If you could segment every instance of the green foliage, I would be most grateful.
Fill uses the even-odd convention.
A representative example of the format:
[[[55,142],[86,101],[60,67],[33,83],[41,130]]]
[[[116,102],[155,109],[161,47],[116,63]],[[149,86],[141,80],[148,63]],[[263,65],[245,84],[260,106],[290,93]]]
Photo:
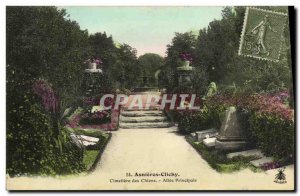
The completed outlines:
[[[85,166],[86,170],[91,170],[92,168],[98,160],[101,155],[102,154],[104,149],[110,138],[109,134],[104,133],[99,131],[100,130],[92,130],[74,129],[76,130],[72,130],[77,134],[82,135],[86,135],[91,137],[95,137],[99,138],[99,140],[96,145],[87,147],[83,154],[83,163]]]
[[[176,33],[171,44],[169,44],[167,49],[166,66],[163,71],[165,78],[164,84],[169,91],[173,89],[178,85],[176,67],[180,66],[179,53],[186,52],[192,54],[194,60],[192,64],[195,68],[195,75],[193,83],[193,88],[196,93],[201,95],[205,95],[207,85],[210,81],[214,81],[219,86],[221,91],[229,89],[233,84],[238,92],[249,92],[256,93],[276,91],[283,88],[292,88],[291,65],[291,57],[289,31],[288,25],[285,26],[284,33],[284,41],[279,62],[275,63],[266,61],[261,61],[256,59],[243,57],[238,55],[240,37],[242,30],[245,11],[245,7],[225,7],[222,13],[222,19],[212,21],[207,28],[200,29],[197,37],[190,32],[182,33]],[[284,12],[288,12],[286,7],[263,7],[266,9]]]
[[[211,82],[209,86],[208,91],[206,95],[208,97],[210,97],[217,93],[217,87],[215,83],[216,82]]]
[[[253,136],[257,139],[257,143],[260,149],[268,156],[272,156],[280,160],[282,159],[287,160],[292,160],[294,157],[294,130],[295,128],[294,121],[281,118],[273,114],[267,113],[254,112],[250,116],[249,122],[250,126]]]
[[[196,41],[196,36],[191,32],[188,32],[184,33],[175,33],[175,37],[173,39],[171,44],[167,45],[167,53],[166,64],[169,65],[174,68],[181,66],[182,62],[179,57],[181,53],[188,53],[194,56],[194,49]]]
[[[59,174],[74,173],[82,171],[83,167],[82,162],[82,152],[74,146],[69,137],[64,129],[60,128],[59,120],[66,108],[77,103],[77,96],[80,92],[82,68],[82,61],[86,56],[85,51],[88,46],[88,35],[86,31],[82,31],[77,23],[64,18],[66,14],[64,10],[59,10],[54,7],[7,7],[7,37],[6,41],[7,45],[7,101],[7,144],[7,171],[10,175],[33,174]],[[58,96],[59,102],[59,111],[54,114],[46,112],[41,106],[40,101],[37,97],[32,95],[32,85],[38,79],[43,79],[49,83]]]
[[[87,170],[90,168],[91,168],[95,161],[97,156],[98,156],[99,152],[98,150],[86,150],[84,153],[84,155],[83,162]]]
[[[82,89],[84,89],[82,93],[83,94],[84,93],[90,97],[93,97],[98,96],[103,93],[110,93],[114,92],[114,89],[112,81],[110,79],[108,74],[107,73],[101,74],[90,73],[86,73],[83,75],[82,82]]]
[[[206,92],[207,94],[208,79],[206,69],[202,66],[197,64],[193,71],[191,80],[193,85],[193,91],[198,95],[205,95]]]
[[[165,60],[165,62],[166,66],[162,69],[163,74],[162,75],[166,77],[164,82],[164,86],[166,86],[169,90],[173,90],[178,84],[178,76],[176,70],[177,67],[182,66],[182,60],[179,58],[181,53],[188,53],[192,55],[192,57],[196,56],[195,53],[196,36],[191,32],[188,32],[184,33],[175,33],[175,37],[173,39],[171,44],[167,45],[167,56]],[[198,77],[199,80],[202,77]]]
[[[113,54],[109,54],[111,55],[110,60],[111,61],[107,62],[112,64],[105,64],[104,62],[104,70],[105,72],[108,76],[108,80],[111,80],[111,84],[112,83],[114,88],[121,89],[131,89],[136,86],[137,86],[138,82],[138,77],[142,71],[138,68],[137,63],[137,52],[135,48],[133,48],[127,44],[120,44],[117,48],[115,45],[115,49],[110,51],[114,52]]]
[[[251,58],[239,57],[237,53],[239,46],[240,35],[242,31],[243,21],[245,11],[245,7],[233,7],[235,8],[226,7],[223,11],[221,20],[215,20],[210,23],[207,29],[200,30],[196,45],[196,53],[200,63],[206,68],[209,80],[210,81],[214,81],[219,84],[221,89],[234,84],[239,92],[271,92],[283,88],[291,88],[292,84],[289,36],[289,29],[287,24],[284,35],[285,40],[283,44],[283,48],[280,60],[278,63],[274,63],[265,61],[261,61]],[[278,9],[284,12],[288,11],[286,7],[277,8],[273,7],[265,7],[265,9]]]
[[[186,134],[211,128],[215,128],[219,129],[221,127],[222,121],[224,117],[226,109],[226,105],[224,104],[206,104],[203,109],[194,112],[188,111],[179,114],[178,121],[178,129],[181,133]]]
[[[63,18],[66,14],[64,10],[59,10],[54,7],[7,7],[7,66],[7,72],[14,71],[20,73],[19,77],[15,79],[21,84],[17,90],[22,89],[30,89],[32,81],[38,78],[43,78],[49,82],[53,87],[58,95],[60,100],[60,108],[62,112],[69,106],[76,102],[76,96],[80,91],[80,82],[82,71],[82,62],[86,56],[85,52],[88,45],[88,35],[86,31],[82,31],[77,23],[73,21]],[[12,88],[10,85],[8,88]]]
[[[209,124],[208,121],[209,116],[208,115],[208,111],[206,110],[200,110],[202,111],[192,112],[186,112],[182,113],[178,119],[178,129],[180,132],[185,134],[197,131],[204,130],[210,128],[208,124]]]
[[[132,89],[132,88],[137,86],[138,85],[138,81],[139,73],[137,67],[137,53],[136,49],[126,44],[122,44],[118,49],[119,61],[117,61],[116,65],[119,66],[118,69],[119,75],[120,73],[120,68],[123,69],[125,74],[119,76],[119,78],[121,78],[120,82],[125,83],[121,85],[127,89]]]
[[[137,69],[139,69],[140,70],[142,75],[145,74],[150,77],[149,80],[149,85],[152,86],[157,86],[157,82],[155,79],[155,73],[164,66],[163,57],[160,56],[160,55],[152,53],[147,53],[145,54],[140,56],[138,59]],[[142,82],[139,84],[142,85]]]
[[[238,118],[246,134],[247,140],[249,143],[249,147],[257,147],[268,156],[272,156],[281,161],[291,161],[294,157],[294,130],[295,128],[293,111],[285,105],[277,100],[277,96],[273,97],[263,96],[241,96],[243,95],[227,96],[216,95],[204,102],[204,108],[196,112],[187,111],[179,116],[178,121],[178,127],[179,131],[185,134],[214,127],[215,128],[220,129],[226,110],[229,106],[233,106],[237,107],[238,114]]]
[[[117,49],[114,44],[112,37],[112,36],[107,37],[106,33],[97,32],[97,33],[90,35],[88,40],[91,48],[90,55],[96,57],[96,58],[100,58],[103,62],[103,66],[102,67],[105,73],[109,68],[109,67],[115,63],[117,58]]]
[[[82,154],[81,150],[76,148],[71,142],[65,129],[61,129],[59,136],[54,135],[50,116],[44,112],[43,108],[38,104],[32,104],[33,99],[31,99],[29,95],[25,95],[23,105],[10,105],[10,109],[7,113],[7,156],[7,173],[13,176],[16,175],[49,175],[73,173],[79,172],[83,170],[82,159]]]

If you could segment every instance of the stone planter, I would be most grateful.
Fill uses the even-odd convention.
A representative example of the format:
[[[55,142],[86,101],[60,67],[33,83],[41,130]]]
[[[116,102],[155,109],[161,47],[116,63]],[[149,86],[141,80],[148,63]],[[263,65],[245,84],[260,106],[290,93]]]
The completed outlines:
[[[193,68],[193,67],[189,65],[190,61],[184,61],[183,64],[183,66],[179,67],[177,67],[177,72],[179,76],[179,86],[181,86],[190,87],[192,84],[191,79]]]
[[[88,68],[91,69],[97,69],[97,64],[95,63],[89,63]]]

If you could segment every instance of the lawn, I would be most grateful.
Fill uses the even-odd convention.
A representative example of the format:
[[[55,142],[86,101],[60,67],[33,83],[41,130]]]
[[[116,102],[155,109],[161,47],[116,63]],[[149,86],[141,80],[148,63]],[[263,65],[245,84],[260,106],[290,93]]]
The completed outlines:
[[[85,165],[86,171],[90,171],[94,169],[97,163],[100,159],[103,152],[107,144],[111,137],[111,135],[112,134],[101,131],[100,131],[96,129],[84,129],[76,128],[74,129],[70,127],[67,127],[69,131],[74,133],[77,135],[84,135],[86,136],[99,138],[99,141],[95,144],[97,145],[89,146],[85,147],[83,154],[83,164]]]
[[[95,160],[96,160],[99,153],[99,150],[88,150],[84,151],[84,153],[83,162],[86,167],[87,171],[88,170],[92,167],[95,162]]]

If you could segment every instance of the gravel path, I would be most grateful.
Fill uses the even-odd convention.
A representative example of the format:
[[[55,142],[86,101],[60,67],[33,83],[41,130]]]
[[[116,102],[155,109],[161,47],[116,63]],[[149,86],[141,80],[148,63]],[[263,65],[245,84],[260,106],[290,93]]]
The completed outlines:
[[[272,170],[265,172],[255,173],[247,169],[235,173],[227,174],[221,174],[212,169],[190,145],[185,141],[184,137],[176,134],[176,127],[156,129],[121,129],[113,133],[112,139],[108,144],[100,161],[94,172],[88,175],[73,176],[58,178],[41,177],[31,178],[24,177],[12,178],[8,178],[6,186],[10,189],[27,189],[24,187],[31,187],[31,189],[74,189],[107,190],[130,190],[134,189],[145,190],[165,190],[169,189],[188,190],[222,190],[229,189],[233,190],[276,189],[293,189],[293,185],[294,169],[293,165],[286,168],[285,172],[287,179],[287,184],[278,184],[273,182],[277,170]],[[163,175],[170,175],[165,177],[161,176],[151,177],[134,177],[136,173],[140,174]],[[134,179],[140,182],[126,182]],[[132,177],[126,177],[126,173],[130,173]],[[174,175],[180,175],[175,178]]]

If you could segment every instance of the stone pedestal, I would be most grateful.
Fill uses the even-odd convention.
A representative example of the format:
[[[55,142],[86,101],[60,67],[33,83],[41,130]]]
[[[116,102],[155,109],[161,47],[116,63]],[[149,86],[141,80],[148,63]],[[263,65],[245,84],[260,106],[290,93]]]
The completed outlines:
[[[102,70],[100,69],[85,69],[85,73],[102,73]]]
[[[236,108],[234,107],[229,107],[226,112],[226,114],[221,127],[220,131],[216,137],[216,144],[215,148],[221,150],[227,151],[244,149],[246,145],[246,136],[244,131],[241,126],[241,125],[238,120]]]
[[[83,89],[85,89],[85,94],[86,96],[90,96],[94,94],[97,89],[99,78],[100,77],[102,77],[102,70],[100,69],[85,69],[83,79]]]
[[[187,64],[188,65],[185,65],[181,67],[177,67],[177,72],[179,76],[179,86],[184,86],[188,87],[192,85],[191,79],[193,68],[194,67],[192,67]]]

